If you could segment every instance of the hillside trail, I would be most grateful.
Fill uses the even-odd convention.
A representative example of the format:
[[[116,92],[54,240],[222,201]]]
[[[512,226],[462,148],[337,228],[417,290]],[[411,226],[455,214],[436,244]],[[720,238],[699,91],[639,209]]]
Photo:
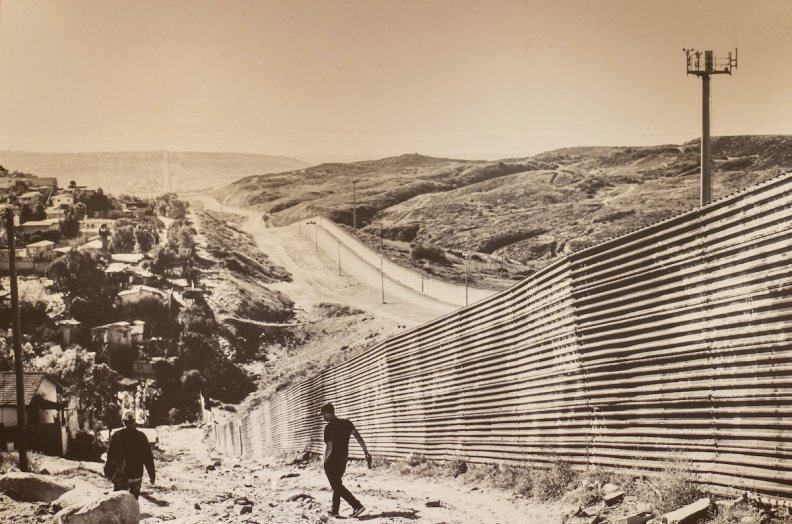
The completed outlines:
[[[390,467],[376,467],[369,471],[361,461],[350,461],[343,482],[368,509],[360,519],[331,517],[327,514],[332,494],[320,461],[274,460],[261,461],[225,456],[211,449],[199,428],[158,427],[160,452],[157,464],[158,480],[153,487],[145,480],[141,497],[141,517],[150,519],[147,524],[200,514],[208,522],[297,524],[302,523],[329,523],[345,520],[352,522],[359,520],[381,523],[450,524],[500,524],[529,522],[554,524],[560,521],[569,508],[560,504],[541,504],[528,499],[516,498],[510,493],[465,482],[465,476],[432,479],[400,475]],[[240,514],[242,497],[252,503],[252,512]],[[351,508],[342,501],[341,516],[350,516]],[[427,507],[429,501],[439,501],[439,507]]]
[[[382,292],[380,288],[380,277],[375,269],[356,259],[350,263],[356,275],[352,276],[345,271],[339,276],[336,261],[327,256],[323,251],[316,251],[315,242],[310,228],[305,228],[300,234],[298,226],[266,227],[263,222],[261,213],[254,210],[223,205],[212,197],[191,195],[188,198],[199,200],[208,209],[247,217],[242,229],[253,236],[262,252],[269,256],[272,262],[285,268],[292,276],[292,282],[268,284],[271,289],[283,292],[294,301],[298,309],[309,309],[313,303],[327,302],[356,308],[399,323],[409,328],[428,322],[438,317],[455,311],[459,307],[429,298],[389,280],[386,287],[386,303],[382,303]]]

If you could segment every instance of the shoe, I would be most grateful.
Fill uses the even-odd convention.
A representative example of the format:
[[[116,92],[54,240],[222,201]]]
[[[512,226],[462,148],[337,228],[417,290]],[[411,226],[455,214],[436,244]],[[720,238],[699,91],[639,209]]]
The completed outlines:
[[[340,516],[338,511],[330,510],[328,510],[328,515],[331,517],[338,517]]]
[[[355,509],[351,515],[353,517],[358,517],[362,515],[365,511],[365,507],[363,506],[358,507],[360,508]]]

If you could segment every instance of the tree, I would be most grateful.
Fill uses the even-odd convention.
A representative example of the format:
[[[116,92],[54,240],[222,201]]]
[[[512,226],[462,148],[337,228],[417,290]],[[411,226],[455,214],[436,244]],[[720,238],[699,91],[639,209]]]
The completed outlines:
[[[81,202],[76,203],[74,207],[75,214],[78,220],[84,220],[86,216],[87,212],[87,208],[85,204]]]
[[[59,222],[59,229],[62,236],[67,239],[73,239],[79,236],[80,228],[80,224],[76,212],[72,209],[66,211],[66,213],[63,219]]]
[[[154,236],[148,229],[139,226],[134,228],[135,248],[139,253],[147,253],[153,246],[155,241]]]
[[[46,220],[47,218],[46,210],[43,204],[39,202],[36,204],[35,209],[33,213],[33,220],[39,221]]]
[[[0,371],[15,371],[15,358],[13,344],[9,344],[4,337],[0,337]],[[34,369],[32,361],[35,355],[32,345],[28,342],[21,344],[23,367],[26,370]]]
[[[46,270],[47,277],[53,280],[55,290],[68,293],[72,297],[81,296],[93,300],[103,295],[105,276],[103,269],[95,259],[84,253],[73,249],[51,263]]]
[[[146,321],[151,327],[151,336],[161,336],[174,330],[172,324],[170,317],[170,312],[167,303],[155,296],[150,295],[142,297],[138,300],[130,304],[130,312],[133,318]]]
[[[69,188],[72,189],[76,188],[77,185],[75,181],[73,180],[69,182]]]
[[[110,249],[115,253],[131,253],[134,251],[135,241],[134,227],[130,225],[120,227],[116,227],[112,235],[110,242]]]
[[[170,246],[157,245],[150,254],[151,260],[144,261],[144,267],[153,273],[162,276],[166,276],[177,263],[177,254],[172,250]]]
[[[113,416],[118,414],[119,406],[117,397],[119,389],[118,382],[122,377],[104,364],[95,365],[93,356],[82,348],[78,347],[67,350],[59,357],[51,362],[46,371],[64,384],[66,396],[78,397],[82,408],[91,413],[96,428],[101,421],[109,428]]]

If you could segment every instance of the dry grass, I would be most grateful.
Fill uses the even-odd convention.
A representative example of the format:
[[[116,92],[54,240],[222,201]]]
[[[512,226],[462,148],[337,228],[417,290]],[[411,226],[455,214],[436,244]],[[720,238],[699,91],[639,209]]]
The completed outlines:
[[[0,452],[0,474],[4,474],[8,472],[12,469],[19,469],[19,455],[15,452]],[[42,461],[43,455],[36,452],[27,452],[28,464],[28,470],[32,473],[39,473],[42,468]]]
[[[648,467],[639,468],[622,477],[622,486],[624,490],[636,496],[641,500],[650,505],[655,515],[661,515],[684,506],[704,497],[710,496],[706,486],[699,482],[699,475],[696,471],[695,465],[689,457],[682,453],[674,452],[663,463],[662,468],[658,471]]]

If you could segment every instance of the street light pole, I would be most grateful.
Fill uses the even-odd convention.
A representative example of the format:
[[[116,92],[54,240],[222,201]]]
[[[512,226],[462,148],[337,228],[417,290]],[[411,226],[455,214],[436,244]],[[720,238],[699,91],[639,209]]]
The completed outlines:
[[[338,245],[338,276],[341,276],[341,244],[340,239],[337,239]]]
[[[18,453],[19,469],[23,472],[29,472],[27,453],[27,432],[24,381],[24,372],[21,345],[21,327],[17,280],[14,211],[7,208],[5,215],[7,230],[9,257],[10,289],[11,297],[14,358],[15,362],[17,415],[17,431],[16,444]]]
[[[352,180],[353,186],[353,230],[357,230],[356,223],[356,180]]]
[[[382,299],[382,303],[385,304],[386,303],[385,299],[384,286],[384,278],[383,263],[383,259],[381,255],[380,256],[380,263],[381,281]]]
[[[465,306],[468,306],[468,260],[470,255],[469,253],[465,253]]]

